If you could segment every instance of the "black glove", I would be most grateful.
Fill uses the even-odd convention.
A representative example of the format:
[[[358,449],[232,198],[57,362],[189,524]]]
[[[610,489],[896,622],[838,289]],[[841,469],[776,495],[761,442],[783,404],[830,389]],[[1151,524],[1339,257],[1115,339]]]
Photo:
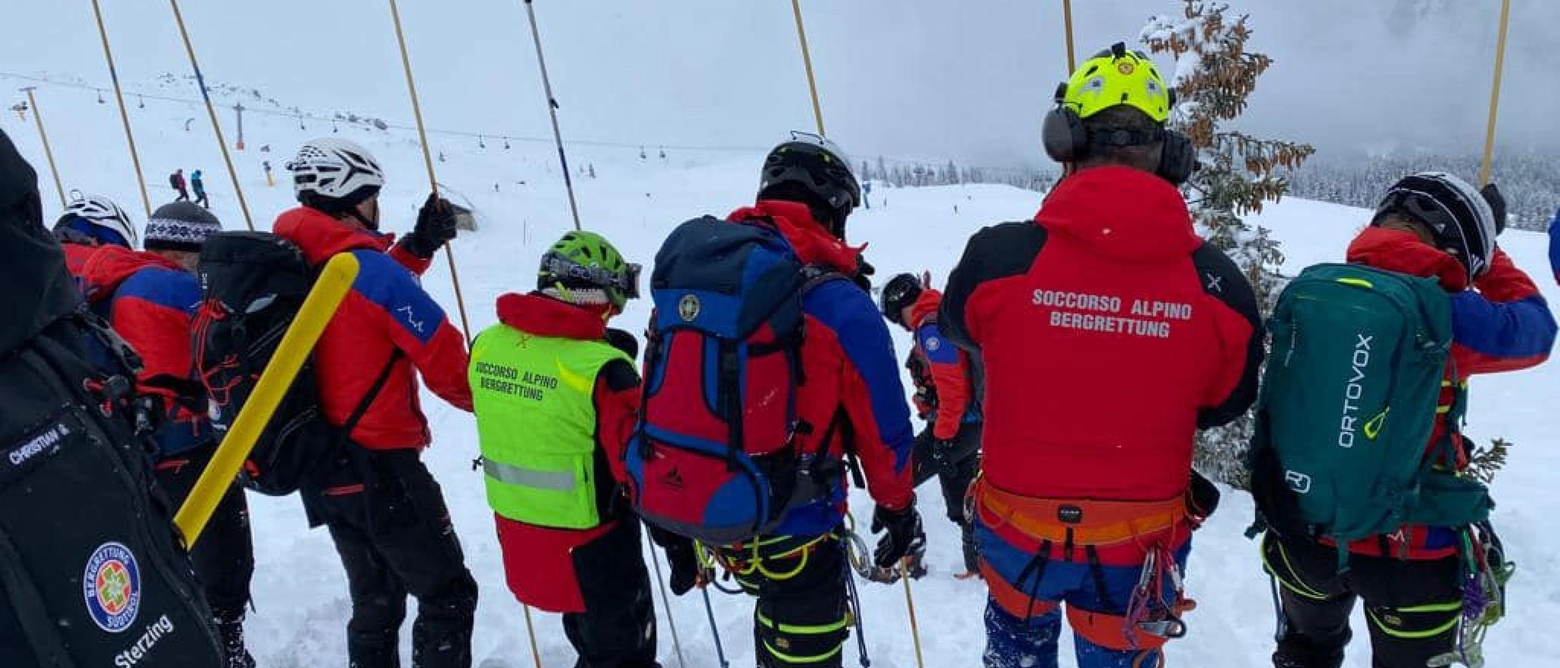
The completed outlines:
[[[875,275],[875,267],[864,259],[862,256],[858,256],[858,265],[855,273],[852,277],[853,281],[866,292],[871,293],[872,291],[871,276]]]
[[[1221,492],[1214,483],[1193,469],[1186,497],[1187,511],[1193,522],[1194,528],[1200,525],[1216,511],[1221,498]]]
[[[1503,232],[1507,223],[1507,204],[1505,199],[1496,184],[1492,182],[1481,188],[1480,193],[1491,208],[1495,222],[1497,235]]]
[[[871,526],[871,533],[876,534],[886,531],[886,535],[881,538],[874,553],[874,564],[880,568],[887,569],[896,569],[901,561],[908,556],[918,560],[925,553],[925,537],[920,517],[913,502],[901,510],[890,510],[880,505],[875,509]]]
[[[613,328],[607,328],[605,335],[606,342],[631,357],[637,359],[639,348],[639,344],[638,339],[628,332],[624,330]]]
[[[444,244],[457,237],[457,218],[453,206],[446,200],[431,193],[419,212],[414,229],[404,237],[400,244],[406,251],[416,257],[430,259]]]
[[[699,562],[694,544],[692,539],[652,526],[649,530],[653,542],[662,548],[667,558],[671,572],[669,583],[674,595],[680,596],[707,582],[709,577]]]

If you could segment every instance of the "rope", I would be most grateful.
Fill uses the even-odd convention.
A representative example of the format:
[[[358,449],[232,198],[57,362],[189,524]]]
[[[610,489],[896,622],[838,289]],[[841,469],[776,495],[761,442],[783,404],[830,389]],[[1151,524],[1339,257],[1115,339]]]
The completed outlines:
[[[420,104],[402,28],[396,0],[389,0],[396,38],[398,43],[405,76],[411,100],[421,147],[431,188],[435,196],[440,192],[421,111]],[[461,328],[469,347],[472,340],[468,317],[455,259],[451,245],[446,243],[444,248],[461,322]],[[540,667],[539,654],[536,661]]]
[[[61,203],[62,208],[68,206],[67,200],[48,138],[37,102],[33,92],[36,87],[27,87],[22,90],[26,93],[38,128],[41,142],[45,152]]]
[[[799,0],[792,0],[793,9],[799,40],[800,47],[804,63],[817,128],[819,136],[826,136],[823,117],[807,39],[800,6]]]
[[[136,146],[114,61],[100,7],[99,0],[92,0],[93,7],[106,61],[111,77],[122,122],[143,204],[148,219],[152,212],[149,197]]]
[[[1493,79],[1483,158],[1480,175],[1480,184],[1489,184],[1491,179],[1493,152],[1498,112],[1498,106],[1502,81],[1505,47],[1507,39],[1510,0],[1503,0],[1499,21],[1499,32],[1494,69]]]
[[[575,230],[579,232],[582,228],[578,208],[560,129],[557,112],[559,106],[552,91],[536,20],[532,0],[524,0],[545,94],[555,142],[557,149]]]
[[[169,0],[204,102],[237,198],[248,229],[254,231],[255,227],[232,160],[226,144],[225,138],[201,71],[185,24],[177,0]],[[123,99],[120,95],[120,106],[123,111]],[[145,197],[144,180],[141,188]],[[140,169],[137,165],[137,175],[140,176]],[[116,74],[116,92],[118,87]]]

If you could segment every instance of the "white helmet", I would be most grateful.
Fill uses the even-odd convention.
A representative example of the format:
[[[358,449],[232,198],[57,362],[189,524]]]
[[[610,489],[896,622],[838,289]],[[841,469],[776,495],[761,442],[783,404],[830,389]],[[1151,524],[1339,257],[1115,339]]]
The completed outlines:
[[[55,226],[56,231],[65,227],[78,218],[94,226],[118,235],[132,248],[138,244],[138,236],[128,214],[114,202],[106,197],[98,195],[85,195],[75,192],[76,197],[66,207],[63,214]]]
[[[384,185],[384,172],[369,152],[354,142],[333,138],[320,138],[305,143],[294,159],[284,166],[294,173],[295,193],[301,202],[309,193],[350,204],[357,204],[373,194]]]

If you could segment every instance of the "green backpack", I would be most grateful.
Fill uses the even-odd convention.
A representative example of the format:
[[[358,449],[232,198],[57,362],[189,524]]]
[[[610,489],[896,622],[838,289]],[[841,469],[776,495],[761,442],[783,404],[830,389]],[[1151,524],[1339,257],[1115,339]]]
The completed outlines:
[[[1354,265],[1324,264],[1306,269],[1283,290],[1268,325],[1273,348],[1264,374],[1251,462],[1260,523],[1280,533],[1329,537],[1339,544],[1341,566],[1347,564],[1347,542],[1395,532],[1406,525],[1459,527],[1486,520],[1493,505],[1483,484],[1434,464],[1454,458],[1452,435],[1462,414],[1462,389],[1450,408],[1438,408],[1452,337],[1450,296],[1434,280]],[[1438,420],[1445,422],[1447,438],[1429,453],[1427,447]]]

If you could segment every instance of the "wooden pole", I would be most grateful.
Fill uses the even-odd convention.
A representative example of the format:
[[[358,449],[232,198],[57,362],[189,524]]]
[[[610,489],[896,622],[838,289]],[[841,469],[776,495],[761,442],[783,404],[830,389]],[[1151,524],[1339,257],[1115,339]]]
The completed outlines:
[[[106,61],[111,77],[120,114],[145,212],[149,219],[152,209],[136,145],[115,64],[106,31],[105,22],[102,15],[99,0],[92,0],[94,12]]]
[[[405,76],[411,101],[430,186],[436,196],[439,188],[416,87],[400,19],[396,0],[389,1],[395,32],[400,51]],[[445,244],[444,248],[447,259],[461,323],[462,331],[469,345],[472,337],[453,250],[449,244]]]
[[[1499,22],[1499,30],[1494,69],[1493,80],[1483,157],[1480,175],[1480,184],[1487,184],[1491,182],[1493,155],[1498,113],[1498,106],[1502,81],[1505,46],[1507,40],[1510,0],[1503,0]]]
[[[826,134],[820,101],[803,20],[799,0],[792,0],[793,11],[806,73],[817,129],[819,136],[826,136]]]
[[[31,86],[20,89],[26,93],[37,125],[41,140],[62,207],[69,206],[66,196],[47,135],[41,113],[34,94],[35,87]]]
[[[223,134],[216,110],[212,102],[195,54],[190,37],[184,22],[177,0],[169,0],[203,99],[236,196],[249,231],[255,231],[252,217]]]

